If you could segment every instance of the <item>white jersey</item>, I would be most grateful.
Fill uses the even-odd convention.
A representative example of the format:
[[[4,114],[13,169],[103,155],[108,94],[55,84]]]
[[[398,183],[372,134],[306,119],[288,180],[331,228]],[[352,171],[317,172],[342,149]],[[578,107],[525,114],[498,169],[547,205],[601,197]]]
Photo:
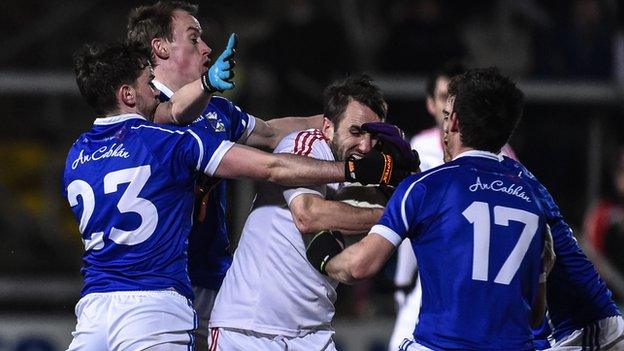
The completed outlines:
[[[260,185],[252,211],[246,221],[239,244],[235,252],[232,265],[228,271],[216,299],[210,320],[210,327],[241,329],[267,334],[297,337],[314,332],[326,330],[333,333],[331,322],[335,311],[334,306],[337,282],[319,273],[306,259],[306,247],[302,235],[296,227],[288,205],[299,194],[314,194],[324,197],[328,187],[338,189],[338,184],[301,188],[289,188],[266,182]],[[330,161],[335,160],[330,148],[320,131],[312,129],[306,131],[291,133],[281,140],[273,153],[292,153]]]
[[[442,165],[444,162],[444,156],[441,130],[436,126],[422,131],[413,137],[410,142],[412,149],[414,149],[418,152],[421,163],[420,168],[423,172],[435,167]],[[502,154],[513,159],[518,159],[509,144],[505,144],[501,150]]]
[[[441,132],[438,127],[432,127],[419,133],[412,138],[410,142],[412,149],[414,149],[418,152],[421,163],[420,168],[423,172],[435,167],[442,165],[444,156]]]

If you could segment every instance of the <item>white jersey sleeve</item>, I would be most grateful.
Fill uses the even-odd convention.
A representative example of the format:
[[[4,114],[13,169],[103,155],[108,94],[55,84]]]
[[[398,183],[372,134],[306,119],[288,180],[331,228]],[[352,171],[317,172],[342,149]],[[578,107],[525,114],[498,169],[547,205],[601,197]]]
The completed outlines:
[[[285,138],[281,140],[274,151],[274,153],[289,153],[304,156],[308,156],[316,159],[333,161],[334,157],[321,131],[314,129],[311,129],[289,134]],[[289,205],[294,198],[302,194],[314,194],[325,198],[327,190],[327,185],[321,185],[317,186],[295,187],[286,188],[283,193],[285,201]]]

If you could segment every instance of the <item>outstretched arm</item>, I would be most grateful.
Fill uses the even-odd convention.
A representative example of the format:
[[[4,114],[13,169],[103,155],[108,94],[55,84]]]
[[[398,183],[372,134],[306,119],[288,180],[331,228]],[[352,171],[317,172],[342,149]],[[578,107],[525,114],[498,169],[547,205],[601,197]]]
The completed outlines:
[[[308,117],[289,117],[277,118],[266,121],[261,120],[257,117],[255,126],[248,138],[245,144],[256,147],[265,147],[272,150],[277,146],[278,142],[288,134],[294,131],[303,130],[314,128],[319,129],[322,127],[323,115],[315,115]]]
[[[318,160],[307,157],[288,154],[272,154],[244,145],[235,144],[225,154],[215,172],[215,176],[227,178],[239,178],[244,177],[261,180],[266,180],[288,186],[323,184],[338,182],[344,182],[345,176],[344,163]]]
[[[365,184],[397,184],[406,176],[406,169],[395,166],[400,155],[394,154],[387,154],[376,150],[372,150],[361,158],[350,158],[345,162],[322,161],[303,156],[288,154],[271,154],[245,145],[233,144],[225,153],[213,175],[226,178],[237,178],[244,177],[261,180],[265,180],[287,186],[316,185],[348,181]]]

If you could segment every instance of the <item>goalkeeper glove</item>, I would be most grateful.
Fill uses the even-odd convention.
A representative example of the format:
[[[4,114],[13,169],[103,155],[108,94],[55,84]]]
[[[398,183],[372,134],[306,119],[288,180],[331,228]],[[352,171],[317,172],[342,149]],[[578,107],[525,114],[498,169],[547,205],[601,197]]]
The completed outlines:
[[[408,142],[404,140],[403,135],[399,128],[391,124],[380,122],[371,122],[362,125],[362,129],[372,134],[378,141],[374,148],[360,159],[358,159],[353,156],[349,157],[345,165],[345,177],[347,181],[355,181],[365,184],[379,184],[396,186],[402,180],[413,172],[419,172],[420,161],[416,151],[412,150]]]
[[[345,248],[345,244],[343,236],[339,231],[323,230],[315,235],[306,248],[306,255],[309,261],[315,269],[316,269],[322,274],[326,274],[325,267],[329,260],[340,253]]]
[[[204,91],[211,94],[217,91],[220,92],[234,88],[235,84],[231,81],[234,76],[234,72],[233,69],[235,65],[234,57],[236,52],[236,48],[238,39],[236,34],[232,33],[229,38],[226,48],[219,56],[214,64],[202,75],[201,80]]]

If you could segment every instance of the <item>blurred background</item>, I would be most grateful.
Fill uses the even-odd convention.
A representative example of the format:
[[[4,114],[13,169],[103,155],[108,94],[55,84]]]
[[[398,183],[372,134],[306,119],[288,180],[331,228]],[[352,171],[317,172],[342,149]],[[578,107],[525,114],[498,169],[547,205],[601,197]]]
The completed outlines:
[[[510,142],[520,160],[550,189],[578,238],[607,281],[621,305],[624,294],[624,256],[619,254],[624,248],[624,6],[619,0],[477,0],[461,2],[445,0],[274,0],[268,1],[217,0],[200,2],[200,17],[208,44],[219,53],[229,32],[239,33],[236,88],[228,97],[248,112],[262,119],[322,113],[321,92],[327,84],[350,73],[367,72],[379,83],[389,103],[389,121],[397,124],[410,136],[435,124],[425,107],[425,77],[448,60],[462,61],[469,67],[496,66],[519,82],[528,99],[524,118]],[[0,350],[62,350],[68,345],[75,322],[73,310],[81,289],[80,262],[84,248],[76,224],[61,193],[61,175],[68,148],[81,131],[88,129],[95,117],[79,95],[71,69],[71,54],[85,42],[123,39],[129,10],[147,1],[94,0],[0,1],[0,100],[2,125],[0,136]],[[391,262],[383,273],[370,282],[353,287],[340,287],[336,318],[337,341],[343,350],[384,350],[394,322],[395,309],[391,284],[394,268]],[[255,189],[252,182],[231,182],[229,208],[231,233],[236,241]]]

